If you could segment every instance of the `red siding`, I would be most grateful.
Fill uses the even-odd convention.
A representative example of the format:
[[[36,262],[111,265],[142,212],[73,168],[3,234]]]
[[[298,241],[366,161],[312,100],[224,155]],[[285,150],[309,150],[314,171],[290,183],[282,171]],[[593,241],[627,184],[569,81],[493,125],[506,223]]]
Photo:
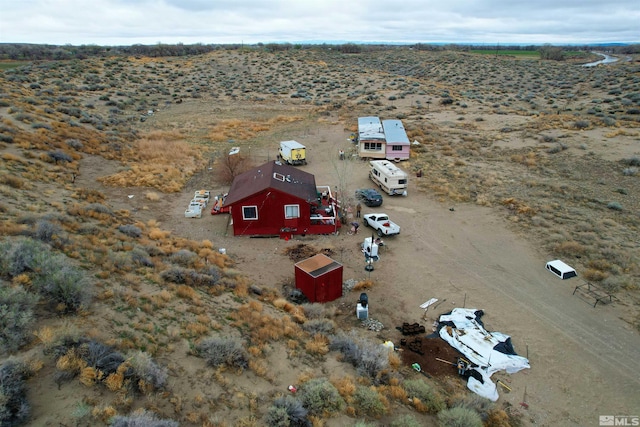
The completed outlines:
[[[241,201],[234,203],[231,209],[231,215],[233,219],[233,225],[234,235],[279,235],[308,234],[310,225],[310,206],[308,202],[289,194],[270,188],[254,194]],[[258,214],[258,220],[243,220],[243,206],[257,206]],[[285,205],[299,205],[300,218],[285,220]]]
[[[306,260],[300,262],[295,265],[295,278],[296,288],[300,289],[310,302],[329,302],[341,297],[342,293],[343,266],[323,254],[319,254]]]

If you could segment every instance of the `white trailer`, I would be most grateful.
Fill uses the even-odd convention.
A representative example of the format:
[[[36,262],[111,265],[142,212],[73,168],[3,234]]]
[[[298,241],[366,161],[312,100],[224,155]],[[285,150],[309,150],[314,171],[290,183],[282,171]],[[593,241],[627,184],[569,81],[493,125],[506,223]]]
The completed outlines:
[[[385,192],[390,195],[405,195],[408,187],[408,174],[388,160],[374,160],[370,162],[370,169],[369,178],[381,188]]]
[[[307,164],[306,157],[306,147],[298,142],[293,140],[288,141],[284,141],[280,142],[279,152],[278,153],[280,158],[287,164],[294,165],[298,165]]]

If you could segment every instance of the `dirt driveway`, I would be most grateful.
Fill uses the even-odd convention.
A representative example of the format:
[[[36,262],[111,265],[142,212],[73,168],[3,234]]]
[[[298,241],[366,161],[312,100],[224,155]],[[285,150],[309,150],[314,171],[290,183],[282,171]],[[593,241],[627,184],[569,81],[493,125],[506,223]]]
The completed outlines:
[[[359,235],[348,235],[344,229],[338,236],[310,236],[290,240],[232,237],[226,214],[187,221],[182,213],[194,191],[210,182],[210,175],[205,172],[180,194],[164,195],[158,203],[144,200],[144,189],[110,189],[102,187],[115,207],[133,209],[133,216],[141,220],[157,219],[176,235],[197,240],[207,239],[225,250],[237,263],[237,267],[259,285],[277,287],[293,278],[293,262],[282,252],[286,247],[303,243],[334,250],[336,260],[344,264],[346,279],[374,279],[377,285],[369,291],[370,316],[386,325],[381,334],[390,339],[399,339],[395,327],[404,322],[422,322],[429,325],[442,313],[461,306],[485,310],[485,327],[511,335],[517,353],[530,358],[531,369],[512,375],[497,375],[513,390],[500,389],[501,399],[522,412],[525,425],[566,426],[598,425],[598,415],[640,415],[640,375],[633,365],[640,349],[640,336],[618,317],[616,303],[593,308],[591,303],[571,294],[580,278],[562,281],[545,270],[546,254],[540,253],[525,236],[511,231],[508,223],[493,209],[469,204],[443,205],[430,194],[417,190],[416,177],[412,176],[407,197],[385,197],[384,204],[375,210],[387,212],[403,229],[399,236],[388,238],[373,272],[366,272],[359,246],[369,230],[363,226]],[[316,183],[333,185],[338,149],[351,147],[341,126],[329,126],[326,130],[294,137],[307,146],[309,162],[303,169],[316,175]],[[367,162],[348,159],[349,189],[372,186],[367,177]],[[433,297],[442,301],[425,322],[419,305]],[[353,303],[358,295],[350,294],[333,303],[343,306]],[[267,160],[266,153],[252,152],[253,158]],[[87,184],[95,178],[90,172],[82,177]],[[225,189],[210,183],[213,192]],[[525,411],[520,404],[524,399],[529,406]],[[83,170],[90,171],[89,165],[83,165]]]

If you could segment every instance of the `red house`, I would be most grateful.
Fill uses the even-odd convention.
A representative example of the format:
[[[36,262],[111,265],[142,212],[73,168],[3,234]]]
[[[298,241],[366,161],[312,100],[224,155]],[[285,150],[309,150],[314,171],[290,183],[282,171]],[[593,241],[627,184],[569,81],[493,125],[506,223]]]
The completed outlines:
[[[329,186],[316,186],[314,176],[297,168],[273,161],[252,169],[236,177],[233,182],[225,200],[225,206],[229,207],[232,221],[234,235],[278,235],[282,238],[289,238],[293,235],[320,234],[334,234],[340,226],[337,201],[333,198]]]
[[[330,258],[323,254],[319,254],[295,264],[295,278],[296,288],[301,290],[304,295],[308,298],[310,302],[329,302],[341,297],[342,293],[343,266]]]

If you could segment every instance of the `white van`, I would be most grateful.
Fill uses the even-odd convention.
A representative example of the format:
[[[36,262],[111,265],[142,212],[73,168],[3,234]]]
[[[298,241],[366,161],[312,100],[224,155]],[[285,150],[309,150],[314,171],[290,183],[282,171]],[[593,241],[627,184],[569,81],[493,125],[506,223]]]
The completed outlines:
[[[385,192],[390,195],[406,195],[406,191],[408,187],[408,175],[394,164],[387,160],[374,160],[370,162],[370,169],[369,178],[381,188]]]
[[[560,260],[554,260],[546,263],[546,269],[548,270],[557,276],[562,279],[567,279],[578,276],[575,269]]]

